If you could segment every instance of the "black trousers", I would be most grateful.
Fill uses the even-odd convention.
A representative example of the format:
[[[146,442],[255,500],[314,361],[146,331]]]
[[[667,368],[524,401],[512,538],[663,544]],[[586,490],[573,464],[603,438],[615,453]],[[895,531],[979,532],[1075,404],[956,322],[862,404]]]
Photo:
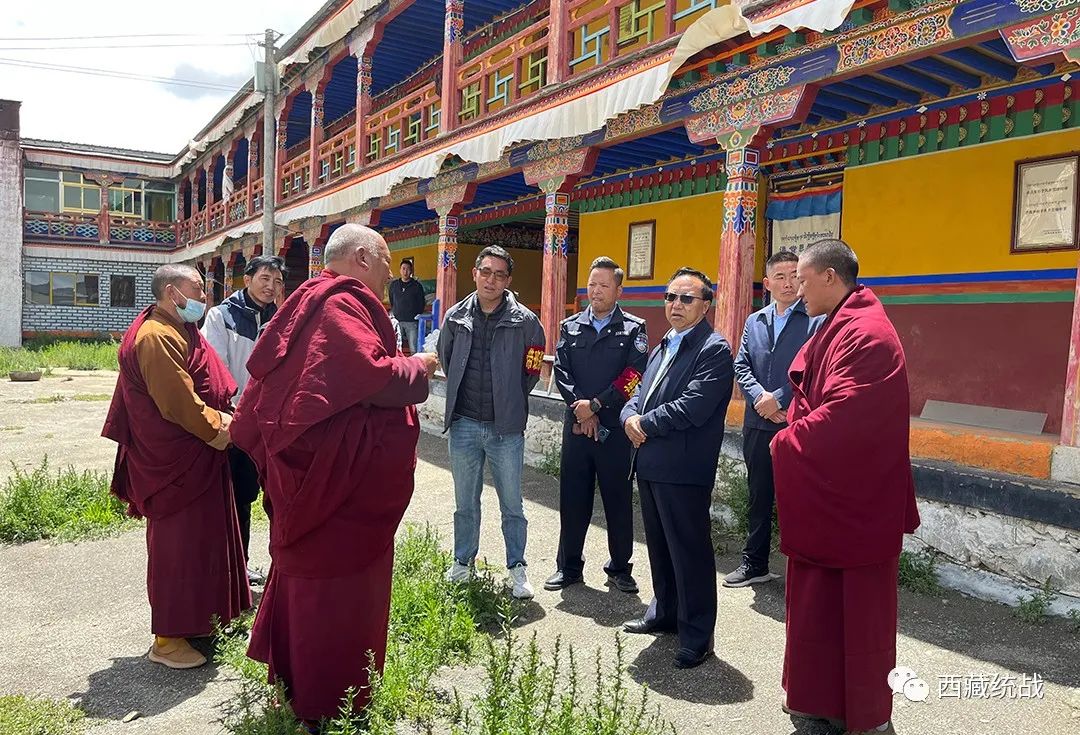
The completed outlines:
[[[764,570],[768,568],[771,546],[771,533],[775,491],[771,456],[769,446],[776,433],[748,427],[743,430],[743,451],[748,477],[749,499],[748,513],[749,525],[747,542],[743,552],[743,560],[754,570]]]
[[[630,558],[633,550],[633,530],[632,483],[629,477],[631,446],[629,440],[622,431],[613,429],[605,442],[598,442],[586,436],[573,434],[569,424],[564,424],[560,473],[560,536],[557,560],[558,568],[568,575],[580,575],[583,568],[583,548],[587,530],[593,515],[595,488],[598,482],[606,520],[609,558],[604,568],[609,575],[631,570]]]
[[[654,621],[660,626],[678,630],[680,646],[699,652],[711,648],[717,613],[717,586],[715,560],[711,539],[710,507],[712,487],[658,483],[638,479],[642,514],[652,576],[654,597],[645,616],[646,621]]]
[[[257,470],[252,460],[241,450],[234,446],[229,446],[228,453],[235,503],[245,556],[247,560],[249,549],[251,517],[251,505],[259,497],[260,485]]]

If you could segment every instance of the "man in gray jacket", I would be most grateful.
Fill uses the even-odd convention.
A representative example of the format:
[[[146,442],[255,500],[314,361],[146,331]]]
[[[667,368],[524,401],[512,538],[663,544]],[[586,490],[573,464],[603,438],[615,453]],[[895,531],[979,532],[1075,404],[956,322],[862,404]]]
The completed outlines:
[[[455,583],[470,579],[479,546],[481,504],[485,459],[491,470],[499,500],[509,576],[507,583],[516,599],[529,599],[534,594],[526,573],[527,520],[524,516],[521,483],[524,456],[524,433],[528,416],[528,395],[539,380],[545,349],[545,333],[536,315],[518,301],[507,289],[512,280],[513,259],[505,249],[493,245],[480,252],[472,272],[477,290],[448,310],[438,340],[438,355],[447,377],[444,431],[450,430],[449,447],[455,489],[454,562],[446,576]]]

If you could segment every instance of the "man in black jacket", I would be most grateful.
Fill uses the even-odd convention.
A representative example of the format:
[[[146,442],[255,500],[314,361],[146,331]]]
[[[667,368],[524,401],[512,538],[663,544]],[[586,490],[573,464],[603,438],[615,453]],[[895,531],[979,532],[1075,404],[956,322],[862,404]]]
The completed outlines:
[[[743,449],[748,478],[749,498],[749,531],[741,566],[724,577],[724,587],[740,587],[770,581],[773,577],[769,571],[774,490],[770,442],[778,431],[786,427],[786,411],[791,399],[791,388],[788,376],[790,365],[801,348],[815,333],[826,316],[809,317],[797,294],[796,269],[799,257],[793,252],[781,251],[768,258],[763,286],[771,295],[771,303],[747,318],[734,370],[745,400],[743,431]]]
[[[425,311],[426,304],[424,286],[413,277],[413,262],[409,257],[401,260],[400,269],[401,277],[390,282],[388,287],[389,301],[392,313],[398,324],[411,354],[418,352],[418,327],[417,316]]]
[[[643,618],[627,622],[623,628],[630,633],[678,632],[681,645],[674,662],[677,668],[692,668],[704,662],[712,654],[717,605],[715,560],[711,540],[710,505],[734,375],[731,349],[724,338],[715,332],[705,318],[713,303],[712,283],[704,273],[685,267],[676,272],[665,293],[665,313],[672,328],[651,355],[639,389],[620,413],[624,429],[636,451],[633,466],[638,478],[642,514],[655,596]]]

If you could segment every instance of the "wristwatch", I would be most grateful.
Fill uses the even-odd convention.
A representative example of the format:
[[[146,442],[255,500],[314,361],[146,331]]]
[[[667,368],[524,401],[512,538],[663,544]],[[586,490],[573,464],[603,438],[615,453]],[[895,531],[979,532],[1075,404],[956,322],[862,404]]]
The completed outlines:
[[[593,397],[590,401],[589,405],[590,409],[594,414],[598,413],[602,406],[601,402],[597,398]]]

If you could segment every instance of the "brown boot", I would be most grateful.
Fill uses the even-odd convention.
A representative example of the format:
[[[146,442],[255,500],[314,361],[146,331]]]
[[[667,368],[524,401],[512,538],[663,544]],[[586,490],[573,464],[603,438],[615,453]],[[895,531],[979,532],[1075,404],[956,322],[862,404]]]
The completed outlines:
[[[151,661],[173,669],[187,669],[199,667],[206,663],[206,658],[191,646],[185,638],[168,638],[156,636],[155,641],[148,652],[147,658]]]

